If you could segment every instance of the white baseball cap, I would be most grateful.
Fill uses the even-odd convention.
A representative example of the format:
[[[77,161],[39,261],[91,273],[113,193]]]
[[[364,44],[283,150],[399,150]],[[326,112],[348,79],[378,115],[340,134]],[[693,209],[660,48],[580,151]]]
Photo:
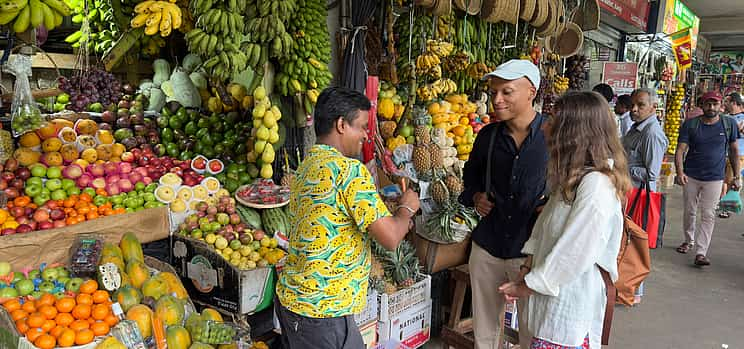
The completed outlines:
[[[480,80],[485,80],[491,77],[495,77],[507,80],[515,80],[524,77],[528,79],[537,90],[540,86],[540,73],[538,67],[528,60],[518,59],[512,59],[500,65],[493,71],[483,76]]]

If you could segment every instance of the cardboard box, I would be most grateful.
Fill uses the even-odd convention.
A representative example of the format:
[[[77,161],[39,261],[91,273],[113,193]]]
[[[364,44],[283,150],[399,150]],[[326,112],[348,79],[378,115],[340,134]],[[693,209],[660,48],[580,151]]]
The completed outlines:
[[[378,294],[373,288],[369,288],[367,294],[366,305],[362,312],[358,314],[354,314],[354,319],[358,327],[369,323],[378,319],[379,305]]]
[[[427,274],[432,274],[446,269],[468,263],[471,243],[469,237],[459,243],[447,244],[441,244],[427,240],[416,233],[410,235],[416,249],[416,254],[424,270]]]
[[[178,235],[173,235],[173,265],[190,295],[195,302],[209,305],[228,314],[251,314],[264,309],[272,304],[274,293],[275,273],[273,267],[261,268],[250,270],[241,270],[235,267],[209,247],[205,242]]]
[[[377,329],[378,323],[376,320],[371,322],[360,327],[360,332],[366,349],[370,349],[374,348],[377,344]]]
[[[17,266],[38,267],[42,261],[48,264],[60,263],[69,264],[69,249],[72,245],[77,235],[92,234],[99,236],[110,242],[118,243],[125,232],[132,232],[142,244],[149,242],[168,238],[169,232],[168,207],[146,209],[138,212],[104,217],[61,228],[10,235],[0,237],[0,254],[3,260]]]
[[[428,298],[425,303],[413,308],[409,309],[394,317],[389,318],[387,321],[380,321],[378,325],[379,341],[395,340],[412,349],[418,348],[430,340],[432,300]]]
[[[397,317],[410,309],[418,308],[427,302],[431,302],[431,276],[427,275],[423,275],[423,279],[408,288],[399,290],[391,295],[383,294],[379,295],[379,315],[378,320],[381,322],[388,322],[393,318]]]

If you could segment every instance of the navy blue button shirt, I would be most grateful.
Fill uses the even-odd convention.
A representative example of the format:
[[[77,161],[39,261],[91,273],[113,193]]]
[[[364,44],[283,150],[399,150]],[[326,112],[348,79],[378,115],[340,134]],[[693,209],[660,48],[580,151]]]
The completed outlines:
[[[523,257],[521,249],[530,236],[537,217],[536,208],[547,202],[546,176],[548,155],[545,139],[541,127],[546,118],[538,113],[530,126],[530,132],[519,149],[510,134],[507,126],[500,122],[487,125],[478,133],[470,156],[464,167],[464,189],[459,201],[470,208],[474,206],[473,197],[476,192],[486,192],[486,179],[491,181],[489,197],[495,205],[487,216],[482,218],[472,235],[472,240],[495,257],[505,259]],[[490,178],[486,178],[486,170],[489,142],[495,132],[494,147],[492,153]]]

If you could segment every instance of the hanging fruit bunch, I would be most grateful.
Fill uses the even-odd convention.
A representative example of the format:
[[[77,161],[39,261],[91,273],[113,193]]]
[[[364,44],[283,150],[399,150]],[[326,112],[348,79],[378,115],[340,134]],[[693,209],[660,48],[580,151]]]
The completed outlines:
[[[401,81],[408,81],[413,75],[413,70],[417,57],[426,50],[426,39],[433,38],[434,34],[432,23],[434,18],[428,13],[416,13],[412,19],[408,16],[401,18],[395,22],[394,29],[397,34],[396,41],[396,46],[398,49],[397,70]],[[411,26],[411,19],[412,21],[412,29]]]
[[[189,31],[185,36],[190,52],[200,55],[204,60],[203,68],[213,77],[223,81],[229,78],[232,74],[243,71],[248,66],[250,57],[248,57],[249,52],[241,50],[240,46],[245,32],[244,16],[240,14],[246,11],[248,4],[246,0],[221,2],[209,0],[191,0],[189,4],[189,10],[196,19],[195,28]]]
[[[674,154],[676,151],[680,125],[682,121],[681,110],[683,103],[685,92],[684,85],[680,83],[671,88],[671,93],[667,99],[665,115],[664,128],[665,133],[669,141],[669,145],[667,150],[669,154]]]
[[[278,123],[282,116],[281,112],[277,105],[272,105],[264,86],[259,86],[252,93],[255,103],[252,113],[253,119],[253,127],[251,136],[248,142],[249,146],[249,152],[247,155],[247,162],[254,163],[260,168],[260,178],[269,179],[273,177],[273,169],[272,165],[275,160],[275,151],[276,145],[280,140],[279,132],[280,128]]]
[[[172,30],[180,28],[182,21],[182,13],[180,8],[176,5],[168,1],[164,1],[146,0],[136,5],[134,10],[137,15],[131,20],[130,25],[133,28],[145,27],[144,33],[150,37],[159,33],[161,37],[166,37],[170,35]]]
[[[0,25],[7,25],[13,22],[12,27],[14,32],[19,33],[24,32],[30,28],[38,28],[42,26],[47,30],[51,30],[61,25],[65,16],[70,16],[72,12],[69,6],[63,0],[11,0],[0,2]]]
[[[586,80],[586,73],[587,75],[586,66],[590,63],[587,57],[583,55],[574,55],[576,56],[569,57],[566,61],[566,69],[564,74],[569,80],[569,87],[575,90],[579,90],[583,88],[583,85]]]

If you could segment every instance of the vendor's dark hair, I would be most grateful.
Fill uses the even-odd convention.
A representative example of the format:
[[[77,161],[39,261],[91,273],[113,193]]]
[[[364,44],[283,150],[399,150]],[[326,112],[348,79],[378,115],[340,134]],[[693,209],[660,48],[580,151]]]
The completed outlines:
[[[617,105],[621,105],[627,108],[632,108],[632,99],[630,95],[626,94],[618,96],[616,103]]]
[[[371,109],[371,104],[368,98],[363,94],[354,90],[342,87],[329,87],[322,91],[317,100],[314,113],[314,124],[316,136],[320,137],[329,134],[335,125],[336,121],[341,118],[350,123],[357,117],[359,111],[367,111]]]
[[[744,106],[744,101],[739,93],[733,92],[735,93],[731,93],[728,95],[735,104],[739,106]]]
[[[614,98],[614,93],[613,88],[609,85],[605,83],[602,83],[597,85],[591,90],[598,93],[602,95],[608,103],[611,103]]]

